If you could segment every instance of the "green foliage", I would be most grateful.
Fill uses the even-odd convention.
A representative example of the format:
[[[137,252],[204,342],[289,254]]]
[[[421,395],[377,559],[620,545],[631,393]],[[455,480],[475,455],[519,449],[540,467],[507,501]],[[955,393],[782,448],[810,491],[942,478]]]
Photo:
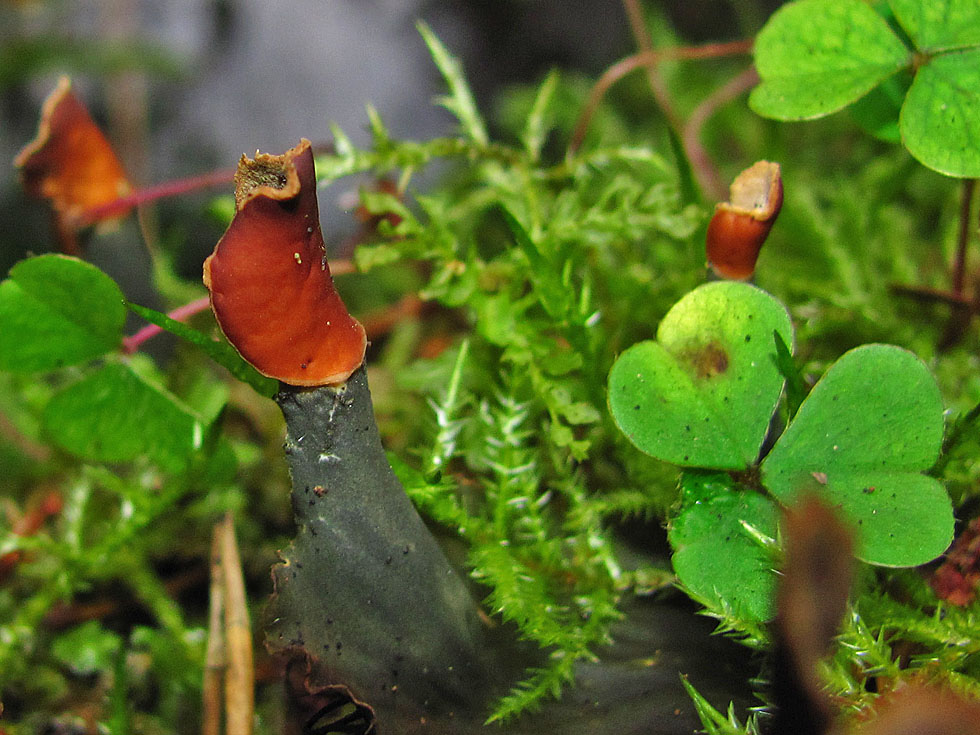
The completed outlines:
[[[394,467],[422,511],[454,528],[470,547],[468,560],[473,576],[488,587],[488,607],[517,626],[523,636],[550,650],[547,666],[536,668],[503,699],[490,719],[507,719],[558,692],[580,658],[592,659],[595,648],[606,641],[623,577],[604,525],[610,513],[648,513],[654,496],[622,477],[622,493],[609,499],[593,491],[585,467],[595,452],[616,446],[601,387],[617,346],[657,312],[657,300],[649,299],[650,252],[679,265],[673,277],[664,272],[665,287],[681,291],[699,257],[683,240],[693,232],[701,212],[680,205],[676,177],[665,159],[646,149],[602,149],[549,166],[539,162],[557,76],[548,76],[535,96],[520,148],[481,143],[465,84],[452,64],[440,63],[465,139],[421,144],[393,144],[375,117],[375,149],[362,152],[346,145],[316,163],[326,177],[359,169],[405,181],[421,165],[438,156],[477,158],[457,186],[417,197],[415,209],[398,206],[391,197],[367,196],[362,200],[373,214],[397,213],[401,221],[357,252],[360,266],[377,268],[426,261],[431,275],[420,291],[423,297],[461,311],[468,323],[469,338],[438,362],[415,368],[413,385],[428,395],[433,417],[415,446],[426,447],[414,468],[399,460]],[[449,473],[470,479],[460,486]],[[620,317],[631,312],[635,322]]]
[[[176,398],[147,382],[126,365],[109,363],[58,392],[46,406],[42,418],[46,433],[57,446],[83,459],[110,463],[131,461],[140,457],[148,457],[168,469],[178,469],[186,463],[192,453],[202,447],[205,428],[201,419],[179,403]]]
[[[781,503],[790,504],[803,493],[825,496],[856,527],[859,558],[878,565],[913,566],[931,561],[949,546],[954,531],[950,497],[937,479],[924,475],[938,459],[944,431],[943,406],[935,380],[921,361],[904,349],[874,344],[851,350],[832,365],[792,416],[791,422],[760,465],[756,462],[784,383],[783,372],[795,372],[787,346],[793,339],[786,311],[766,293],[742,283],[712,283],[693,290],[669,311],[658,328],[658,341],[633,345],[619,357],[609,376],[610,409],[619,427],[640,450],[680,466],[760,472],[756,483]],[[685,588],[728,625],[755,639],[760,637],[758,624],[772,617],[773,569],[777,566],[768,547],[776,536],[776,508],[772,501],[724,475],[684,474],[681,505],[670,524],[674,569]],[[800,381],[794,378],[793,401],[799,400]]]
[[[486,146],[489,141],[489,137],[459,63],[450,53],[425,23],[419,22],[416,27],[424,40],[434,61],[448,84],[450,95],[439,98],[438,102],[454,115],[459,121],[463,135],[477,145]]]
[[[725,167],[738,168],[731,152],[786,161],[786,207],[761,258],[757,279],[777,300],[746,284],[702,284],[705,271],[698,233],[706,220],[649,111],[630,91],[601,109],[581,151],[566,158],[562,149],[589,82],[558,71],[502,101],[509,123],[482,118],[456,60],[427,29],[420,29],[450,91],[442,104],[458,117],[459,134],[421,142],[394,139],[375,110],[368,110],[371,145],[361,149],[335,129],[335,150],[316,161],[321,182],[363,173],[396,182],[397,192],[362,191],[363,207],[383,219],[353,254],[361,274],[338,283],[351,304],[411,292],[426,301],[424,320],[406,319],[371,347],[372,384],[391,463],[419,509],[451,535],[491,614],[545,653],[499,703],[489,719],[504,722],[561,694],[581,662],[601,657],[625,596],[663,590],[673,579],[659,559],[623,549],[621,523],[645,542],[667,524],[678,585],[747,645],[765,646],[779,551],[778,509],[804,482],[843,505],[861,531],[862,556],[879,564],[917,564],[939,552],[951,533],[951,505],[962,516],[978,496],[976,337],[944,354],[934,349],[946,313],[895,298],[891,283],[945,283],[938,250],[954,248],[956,202],[950,183],[833,120],[809,125],[804,137],[787,125],[773,129],[734,104],[706,129],[706,142]],[[128,308],[185,339],[160,369],[143,357],[120,354],[125,308],[119,288],[91,265],[63,256],[41,256],[19,263],[0,287],[0,466],[14,504],[30,505],[30,487],[57,487],[65,503],[62,513],[33,536],[0,535],[0,551],[23,555],[0,593],[0,680],[21,699],[61,706],[71,674],[62,666],[77,651],[110,696],[99,725],[120,731],[171,731],[195,720],[204,655],[201,611],[173,600],[161,570],[206,558],[211,523],[226,510],[238,510],[252,600],[265,598],[269,566],[291,524],[281,459],[281,423],[264,417],[273,384],[255,375],[205,321],[192,328],[133,304]],[[945,172],[974,154],[956,152],[973,128],[972,104],[955,120],[915,95],[938,92],[957,105],[973,94],[948,82],[969,76],[976,40],[964,19],[972,4],[891,2],[891,9],[914,49],[865,3],[803,0],[778,13],[757,44],[763,84],[752,103],[822,114],[849,104],[866,128],[895,139],[900,108],[906,147]],[[857,708],[871,703],[872,679],[943,668],[964,689],[980,689],[975,607],[960,610],[936,600],[921,572],[865,567],[854,605],[826,671],[829,689]],[[146,624],[121,632],[90,624],[58,635],[41,624],[56,605],[99,595],[145,610]],[[722,388],[705,390],[684,344],[707,336],[724,345],[730,358]],[[652,411],[658,400],[635,382],[633,362],[713,430],[690,443],[681,410],[667,422]],[[812,77],[771,75],[765,55],[792,48],[798,31],[814,44]],[[757,726],[715,709],[685,681],[707,732],[754,734]],[[680,109],[690,109],[727,70],[684,70]],[[943,403],[961,416],[938,457]],[[259,391],[238,391],[202,352]],[[151,705],[124,703],[141,686],[154,693]],[[429,166],[444,174],[438,186],[417,188]],[[866,342],[890,341],[923,356],[880,345],[847,350]],[[915,152],[921,138],[930,138],[937,151]],[[133,712],[152,708],[149,725]]]
[[[756,65],[763,83],[753,91],[750,102],[756,113],[782,120],[803,120],[833,113],[859,100],[902,69],[908,69],[915,75],[901,108],[899,126],[902,141],[912,155],[926,166],[951,176],[974,177],[980,176],[980,152],[975,144],[980,128],[977,87],[980,80],[980,10],[970,0],[944,0],[923,3],[917,0],[889,0],[890,9],[912,46],[907,46],[882,15],[861,0],[796,0],[777,11],[759,34],[755,48]],[[874,132],[887,137],[886,121],[888,104],[886,95],[864,105],[861,114]]]
[[[125,313],[122,293],[113,281],[96,267],[74,258],[58,255],[45,255],[20,262],[12,268],[7,279],[0,283],[0,332],[4,336],[0,352],[0,369],[28,373],[49,370],[85,362],[116,349],[120,344]]]
[[[763,82],[751,95],[752,108],[761,114],[787,120],[813,118],[836,112],[863,96],[900,69],[911,63],[911,53],[892,31],[885,20],[863,0],[803,0],[785,5],[770,20],[757,37],[755,55],[756,65]]]
[[[657,458],[683,466],[743,470],[755,461],[782,389],[783,379],[772,358],[772,333],[779,333],[785,341],[792,342],[792,328],[785,309],[762,291],[748,285],[731,282],[719,282],[699,287],[680,300],[668,313],[658,327],[657,342],[647,341],[631,347],[619,357],[609,377],[609,404],[618,425],[637,447]]]
[[[681,505],[670,525],[668,538],[673,549],[673,565],[679,579],[688,593],[711,610],[720,612],[723,625],[739,630],[758,641],[766,639],[761,627],[774,613],[775,572],[779,561],[774,552],[759,541],[759,534],[774,538],[777,534],[778,509],[774,503],[763,495],[733,483],[727,475],[684,472],[681,483]]]
[[[801,406],[798,414],[761,466],[763,483],[781,502],[791,502],[793,497],[804,492],[816,492],[828,498],[858,529],[858,556],[871,563],[898,566],[914,566],[932,560],[948,547],[953,535],[953,514],[948,494],[936,479],[925,474],[938,458],[944,430],[943,405],[935,381],[924,364],[910,352],[884,345],[869,345],[849,351],[828,370]]]
[[[6,699],[59,697],[59,677],[51,665],[60,660],[69,675],[103,683],[107,694],[106,726],[118,732],[131,732],[131,687],[159,688],[161,721],[177,722],[199,698],[203,650],[199,631],[184,620],[184,613],[164,586],[154,565],[162,557],[174,554],[173,538],[187,538],[186,552],[206,553],[207,518],[224,508],[235,507],[240,490],[232,487],[238,465],[227,440],[211,425],[227,400],[227,391],[211,377],[208,385],[185,383],[187,402],[166,388],[167,378],[143,355],[119,355],[126,308],[121,291],[111,279],[89,263],[59,255],[43,255],[19,262],[0,286],[1,333],[0,362],[9,372],[0,386],[0,409],[34,454],[24,474],[5,460],[2,471],[12,494],[21,477],[56,488],[62,506],[57,523],[38,535],[16,535],[4,529],[2,551],[23,556],[0,595],[3,636],[0,645],[0,675]],[[142,607],[157,627],[147,628],[141,644],[109,632],[96,620],[57,637],[45,630],[44,619],[59,602],[69,606],[76,597],[113,589]],[[130,670],[130,653],[153,643],[152,669]],[[50,645],[51,658],[37,657]],[[19,447],[3,445],[17,456]]]
[[[743,725],[736,716],[734,704],[730,705],[727,714],[723,714],[710,704],[683,675],[681,681],[692,701],[707,735],[758,735],[760,731],[754,714]]]

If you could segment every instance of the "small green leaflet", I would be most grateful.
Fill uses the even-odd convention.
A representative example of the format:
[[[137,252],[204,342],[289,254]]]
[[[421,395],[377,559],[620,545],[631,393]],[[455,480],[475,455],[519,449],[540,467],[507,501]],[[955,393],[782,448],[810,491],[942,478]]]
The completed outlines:
[[[85,362],[117,350],[121,343],[125,315],[124,296],[115,282],[96,267],[76,258],[57,254],[47,254],[20,261],[10,270],[9,277],[0,283],[0,369],[26,373],[52,370]]]

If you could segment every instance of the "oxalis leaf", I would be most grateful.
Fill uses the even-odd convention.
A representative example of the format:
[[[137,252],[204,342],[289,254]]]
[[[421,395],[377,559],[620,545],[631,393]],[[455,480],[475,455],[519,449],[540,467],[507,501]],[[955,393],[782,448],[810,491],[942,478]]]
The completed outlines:
[[[823,376],[800,407],[799,412],[762,465],[762,482],[778,500],[789,505],[799,493],[814,492],[838,506],[857,532],[858,556],[869,563],[890,566],[915,566],[929,561],[945,551],[953,536],[952,503],[940,482],[923,474],[938,459],[943,436],[943,408],[939,390],[927,367],[910,352],[889,345],[864,345],[844,354]]]
[[[781,120],[799,120],[823,116],[837,111],[862,97],[895,72],[911,63],[911,53],[879,14],[861,0],[799,0],[787,4],[775,13],[758,35],[755,46],[755,63],[762,81],[750,96],[750,106],[759,114]]]
[[[682,466],[742,470],[755,462],[783,386],[783,378],[775,364],[774,330],[789,345],[793,340],[791,324],[785,308],[765,292],[744,283],[718,282],[701,286],[685,296],[664,316],[657,333],[658,341],[641,342],[625,351],[614,364],[609,377],[609,406],[616,423],[637,447],[654,457]]]
[[[889,0],[889,6],[899,22],[921,52],[933,52],[961,48],[966,46],[980,44],[980,5],[974,0]]]
[[[689,593],[708,607],[742,623],[757,624],[772,618],[775,587],[774,558],[753,534],[754,531],[774,539],[777,535],[778,511],[776,504],[761,494],[738,486],[728,475],[720,473],[685,472],[681,478],[682,506],[669,525],[668,537],[673,551],[673,566],[680,581]]]
[[[974,178],[980,176],[980,146],[976,145],[980,137],[980,49],[953,52],[932,58],[918,69],[901,111],[899,127],[904,145],[915,158],[928,167],[950,176]]]
[[[84,362],[117,349],[121,342],[125,313],[122,293],[114,281],[97,268],[76,258],[53,253],[23,260],[12,268],[7,279],[0,283],[0,369],[21,372],[47,371]]]
[[[980,148],[976,145],[980,132],[980,6],[975,0],[889,0],[891,9],[920,52],[926,55],[916,74],[901,111],[899,126],[903,143],[913,156],[925,165],[944,174],[960,177],[980,177]]]
[[[903,144],[921,164],[952,177],[980,177],[980,150],[975,143],[980,136],[980,8],[974,0],[890,0],[891,10],[918,50],[915,56],[895,34],[883,17],[861,0],[796,0],[777,11],[756,38],[755,61],[762,81],[749,98],[751,107],[761,115],[782,120],[810,119],[833,113],[857,101],[889,79],[899,69],[910,68],[915,77],[901,104],[899,131]],[[870,119],[872,133],[894,138],[895,131],[884,115],[892,105],[883,94],[861,104],[858,115]]]
[[[204,428],[201,421],[171,395],[147,382],[125,364],[110,363],[70,385],[54,396],[45,408],[43,418],[45,432],[62,449],[87,460],[112,463],[130,461],[146,455],[168,470],[178,471],[184,467],[191,453],[202,447]]]

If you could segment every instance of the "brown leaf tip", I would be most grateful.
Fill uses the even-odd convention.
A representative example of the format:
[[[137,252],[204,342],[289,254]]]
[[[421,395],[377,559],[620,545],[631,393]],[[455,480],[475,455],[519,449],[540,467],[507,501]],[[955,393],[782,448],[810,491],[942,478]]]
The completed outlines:
[[[254,160],[243,156],[236,174],[236,213],[228,229],[204,264],[204,283],[210,290],[212,307],[220,328],[240,354],[261,373],[290,385],[312,386],[342,383],[363,363],[367,340],[363,327],[348,312],[334,286],[319,223],[314,162],[309,141],[305,140],[280,156],[257,154]]]
[[[838,511],[814,495],[804,495],[795,505],[787,509],[783,524],[786,552],[778,594],[778,612],[776,621],[780,638],[788,648],[797,669],[797,677],[815,702],[823,699],[817,664],[828,648],[845,614],[853,575],[853,532],[838,518]]]
[[[715,272],[722,278],[744,281],[753,275],[759,252],[781,208],[783,199],[783,188],[779,163],[760,161],[739,174],[730,186],[730,201],[718,204],[707,231],[706,250],[709,263]]]
[[[257,151],[254,160],[242,155],[234,178],[236,187],[236,210],[241,209],[244,203],[252,196],[264,196],[273,199],[289,200],[299,194],[300,184],[294,159],[302,154],[302,147],[310,145],[305,139],[300,144],[282,155],[263,154]]]
[[[33,197],[49,199],[62,227],[72,229],[85,224],[81,218],[85,211],[104,205],[130,193],[131,188],[123,169],[111,146],[83,104],[72,91],[69,77],[61,77],[56,88],[44,102],[37,137],[20,151],[13,163],[19,169],[24,188]]]

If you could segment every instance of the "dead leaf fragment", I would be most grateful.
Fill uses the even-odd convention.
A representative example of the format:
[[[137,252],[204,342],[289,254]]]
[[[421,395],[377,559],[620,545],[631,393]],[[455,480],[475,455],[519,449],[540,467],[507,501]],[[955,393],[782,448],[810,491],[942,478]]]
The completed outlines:
[[[63,250],[78,252],[75,230],[92,223],[86,220],[85,213],[129,194],[132,190],[121,164],[108,141],[83,104],[72,91],[69,77],[63,77],[44,103],[37,137],[20,151],[13,163],[19,169],[23,186],[29,195],[50,201]],[[114,214],[114,218],[124,215],[126,211]]]

